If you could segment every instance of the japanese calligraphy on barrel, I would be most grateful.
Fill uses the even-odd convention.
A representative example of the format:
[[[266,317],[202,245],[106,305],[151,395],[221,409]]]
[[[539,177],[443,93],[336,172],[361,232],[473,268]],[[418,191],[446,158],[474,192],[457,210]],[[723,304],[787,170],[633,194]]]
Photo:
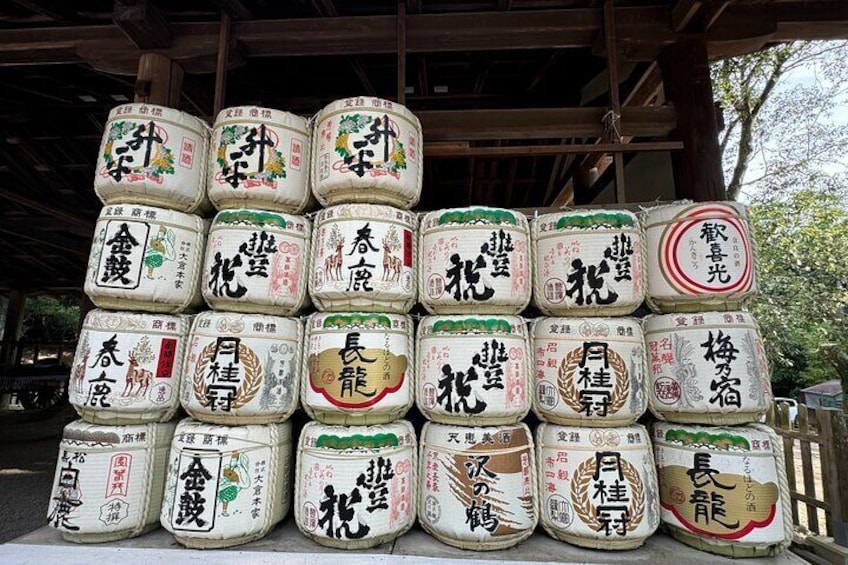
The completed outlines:
[[[179,406],[179,391],[182,378],[182,366],[190,322],[187,316],[108,311],[96,309],[87,314],[82,326],[69,382],[69,400],[79,415],[86,421],[98,424],[129,424],[149,422],[163,422],[172,418]]]
[[[227,108],[220,111],[215,121],[212,133],[208,167],[208,196],[217,209],[250,208],[293,213],[302,213],[311,195],[307,181],[309,161],[309,129],[306,119],[283,111],[266,108],[246,106]]]
[[[640,224],[634,214],[625,210],[604,210],[600,211],[572,211],[541,216],[532,221],[534,302],[541,311],[549,315],[627,315],[636,310],[643,302],[645,295],[644,255],[645,251]]]
[[[181,404],[192,417],[205,422],[234,425],[239,424],[262,424],[286,421],[297,408],[301,362],[302,323],[296,319],[275,316],[206,311],[196,316],[192,324],[181,392]]]
[[[211,308],[218,310],[261,313],[285,316],[295,314],[306,305],[308,298],[306,287],[311,233],[311,224],[308,218],[267,211],[239,209],[221,211],[215,217],[210,228],[201,286],[203,297]]]
[[[532,403],[529,390],[532,367],[532,355],[526,323],[517,316],[456,316],[429,316],[422,319],[418,328],[417,339],[416,404],[423,414],[431,421],[461,425],[513,424],[526,416]]]
[[[421,194],[423,170],[422,135],[419,121],[409,110],[396,102],[370,97],[358,97],[339,100],[328,105],[315,117],[311,168],[313,192],[323,206],[355,202],[378,203],[409,209],[417,203]]]
[[[143,204],[167,208],[189,213],[201,212],[210,206],[206,196],[206,163],[209,141],[208,126],[199,119],[174,109],[148,104],[126,104],[114,108],[109,114],[98,153],[94,183],[95,192],[104,204]]]
[[[118,310],[137,310],[155,312],[179,313],[202,304],[198,285],[205,242],[206,225],[200,217],[170,210],[137,205],[105,206],[101,211],[95,229],[84,288],[86,293],[97,307]]]
[[[643,213],[642,221],[645,230],[648,253],[648,295],[650,307],[659,312],[691,312],[705,310],[736,310],[757,292],[751,229],[745,205],[735,202],[709,202],[693,204],[677,204],[652,208]]]
[[[387,206],[363,204],[348,204],[320,210],[316,218],[312,256],[313,266],[310,282],[310,295],[317,308],[322,311],[369,311],[407,313],[416,301],[415,271],[417,247],[416,216],[412,213]]]
[[[345,549],[359,549],[371,547],[393,540],[407,531],[413,524],[416,516],[417,464],[417,444],[413,427],[408,421],[399,420],[390,424],[373,426],[334,426],[311,422],[304,426],[299,441],[295,493],[295,521],[302,533],[321,545]]]
[[[660,519],[658,488],[649,432],[641,425],[603,429],[542,424],[537,429],[537,464],[540,512],[543,528],[554,538],[584,547],[615,550],[633,549],[643,544],[657,529]]]
[[[405,415],[413,403],[414,360],[413,323],[410,316],[379,313],[314,313],[307,322],[301,390],[302,405],[310,416],[324,423],[350,425],[365,425],[391,422]]]
[[[520,313],[529,303],[531,294],[530,269],[529,229],[525,215],[510,210],[493,208],[475,207],[430,212],[423,217],[420,229],[418,286],[421,304],[430,312],[436,314],[462,313],[466,312],[512,314]]]
[[[622,426],[634,423],[647,409],[647,383],[645,359],[645,343],[640,322],[632,318],[537,318],[531,326],[532,341],[535,363],[535,392],[533,404],[534,411],[540,419],[564,425],[580,425],[596,427]]]
[[[771,428],[758,424],[734,427],[704,427],[657,423],[652,431],[657,468],[662,521],[674,537],[687,544],[708,552],[736,557],[775,555],[788,547],[793,538],[793,528],[782,441]]]
[[[59,453],[48,512],[49,524],[60,531],[65,540],[81,543],[98,543],[138,536],[158,527],[158,516],[162,502],[164,486],[164,475],[168,459],[168,452],[175,427],[175,423],[155,423],[123,426],[91,424],[78,420],[66,425],[59,447]]]
[[[529,428],[523,424],[488,427],[467,427],[443,425],[427,422],[422,429],[420,458],[418,516],[423,528],[441,542],[460,548],[474,550],[491,550],[504,549],[516,545],[531,535],[538,521],[534,444]]]
[[[243,544],[264,537],[289,511],[292,467],[291,423],[258,425],[226,426],[207,424],[185,419],[177,425],[170,453],[160,519],[164,528],[173,534],[178,542],[190,548],[220,548]]]
[[[751,313],[738,312],[707,312],[696,314],[671,314],[650,316],[644,321],[648,366],[650,371],[649,404],[652,412],[660,419],[683,423],[722,424],[740,424],[758,421],[772,403],[772,395],[769,369],[762,340],[755,321]]]

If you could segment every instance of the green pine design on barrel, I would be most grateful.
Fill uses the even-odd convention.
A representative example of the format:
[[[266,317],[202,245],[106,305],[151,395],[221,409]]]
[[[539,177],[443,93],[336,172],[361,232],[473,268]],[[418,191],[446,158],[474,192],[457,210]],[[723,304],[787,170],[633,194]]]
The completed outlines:
[[[635,225],[634,218],[628,214],[609,212],[594,212],[596,213],[576,214],[572,214],[560,217],[556,224],[556,229],[574,228],[583,229],[587,229],[603,227],[618,228],[633,228]]]
[[[731,448],[750,450],[751,448],[748,439],[743,436],[727,433],[710,433],[705,431],[693,432],[677,429],[668,429],[665,434],[664,439],[668,441],[681,443],[684,445],[695,445],[710,446],[722,450],[727,451]]]
[[[400,445],[399,439],[396,434],[390,433],[378,434],[368,436],[360,434],[355,434],[350,436],[344,437],[328,434],[323,434],[318,437],[315,445],[320,448],[328,448],[341,450],[357,448],[377,449],[387,447],[396,447]]]
[[[512,329],[508,321],[496,319],[479,319],[469,318],[461,320],[442,320],[436,321],[433,325],[433,333],[501,333],[512,334]]]
[[[374,327],[381,327],[391,329],[392,325],[390,318],[388,316],[376,314],[335,314],[325,318],[322,324],[322,328],[343,328],[352,326],[373,328]]]
[[[243,210],[229,210],[219,212],[216,218],[215,224],[230,224],[234,225],[243,224],[260,227],[272,226],[282,229],[292,229],[291,221],[287,222],[285,218],[277,214],[270,212]]]
[[[461,224],[482,223],[498,225],[508,224],[517,226],[518,222],[516,217],[510,210],[475,208],[471,209],[446,211],[439,218],[438,225],[455,224]]]

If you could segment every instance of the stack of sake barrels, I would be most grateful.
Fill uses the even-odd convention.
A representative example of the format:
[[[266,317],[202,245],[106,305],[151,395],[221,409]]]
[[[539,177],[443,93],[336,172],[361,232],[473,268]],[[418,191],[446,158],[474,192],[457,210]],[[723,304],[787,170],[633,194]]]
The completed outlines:
[[[594,211],[566,211],[537,217],[532,223],[534,303],[547,317],[536,318],[531,327],[535,377],[534,411],[543,422],[537,430],[537,464],[542,527],[553,537],[583,547],[620,550],[638,547],[658,528],[660,515],[654,462],[648,430],[636,422],[647,408],[647,385],[645,344],[640,321],[630,316],[642,305],[645,297],[645,246],[639,221],[633,213],[625,210],[602,210]]]
[[[222,110],[214,120],[206,172],[209,198],[218,211],[210,225],[200,289],[210,309],[195,316],[189,334],[180,401],[191,417],[177,426],[170,458],[161,517],[162,525],[187,547],[210,548],[233,546],[263,537],[289,512],[292,469],[292,435],[290,419],[298,404],[303,325],[295,316],[308,304],[306,282],[312,223],[300,214],[309,205],[308,164],[310,134],[306,119],[282,111],[256,107],[235,107]]]
[[[325,208],[316,213],[309,292],[318,311],[307,318],[300,400],[307,414],[315,420],[305,425],[299,438],[295,491],[295,521],[302,533],[319,544],[344,549],[366,548],[390,541],[408,531],[415,519],[417,441],[412,425],[403,418],[413,403],[414,363],[413,322],[409,312],[415,303],[416,216],[409,210],[420,198],[422,177],[421,130],[418,119],[400,104],[376,98],[349,98],[332,103],[315,116],[312,133],[311,171],[313,194]]]
[[[417,366],[416,405],[429,420],[421,431],[419,518],[422,527],[438,540],[457,547],[476,550],[494,550],[514,546],[531,535],[538,521],[534,444],[530,429],[521,421],[528,413],[531,403],[529,388],[532,360],[527,325],[518,315],[530,302],[530,240],[527,220],[522,214],[503,209],[474,207],[435,211],[423,216],[420,229],[418,288],[422,305],[433,315],[422,318],[417,331]]]
[[[642,216],[648,252],[647,277],[649,306],[660,314],[646,318],[644,324],[650,380],[649,408],[660,421],[652,429],[657,468],[662,521],[676,538],[699,549],[735,557],[773,555],[788,546],[792,538],[792,524],[781,440],[770,428],[756,424],[772,401],[769,374],[761,337],[753,316],[741,309],[755,293],[754,252],[747,212],[742,205],[730,202],[667,205],[646,210]]]
[[[70,380],[69,398],[82,419],[67,426],[62,437],[48,519],[66,539],[77,542],[100,542],[135,536],[158,526],[169,449],[176,424],[172,421],[178,408],[183,354],[187,347],[190,318],[182,313],[201,304],[198,288],[206,229],[200,214],[206,209],[205,166],[209,135],[205,123],[175,110],[146,104],[126,104],[110,112],[97,161],[94,189],[104,205],[96,225],[84,289],[96,307],[84,319]]]

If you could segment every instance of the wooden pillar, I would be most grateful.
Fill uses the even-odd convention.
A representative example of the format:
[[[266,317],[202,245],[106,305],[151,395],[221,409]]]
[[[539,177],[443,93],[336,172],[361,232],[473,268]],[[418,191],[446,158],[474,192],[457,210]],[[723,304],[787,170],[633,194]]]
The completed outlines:
[[[672,153],[676,197],[697,201],[726,200],[726,194],[718,138],[718,127],[710,75],[707,46],[703,40],[685,40],[666,47],[660,55],[659,62],[663,77],[666,98],[674,104],[677,120],[676,138],[684,143],[683,150]]]
[[[170,59],[162,55],[154,53],[145,53],[140,57],[138,74],[135,86],[135,102],[142,102],[174,108],[178,108],[182,94],[183,68]]]
[[[6,368],[12,365],[15,360],[16,343],[20,336],[22,326],[24,307],[26,299],[26,293],[20,290],[11,290],[9,297],[9,301],[6,313],[3,335],[2,346],[0,346],[0,366]]]

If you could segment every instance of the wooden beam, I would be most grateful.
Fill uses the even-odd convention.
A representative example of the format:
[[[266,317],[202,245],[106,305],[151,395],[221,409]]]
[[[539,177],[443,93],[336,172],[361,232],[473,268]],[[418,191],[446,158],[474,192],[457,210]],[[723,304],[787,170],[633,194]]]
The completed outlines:
[[[544,64],[536,74],[530,84],[525,91],[526,93],[530,93],[536,89],[542,81],[556,65],[564,54],[563,50],[557,50],[552,53]]]
[[[88,257],[88,250],[86,250],[70,247],[62,243],[57,242],[50,238],[41,237],[24,232],[8,230],[4,227],[0,227],[0,232],[12,237],[29,241],[61,251],[64,253],[75,255],[79,257]]]
[[[96,220],[62,209],[42,200],[16,192],[9,188],[0,186],[0,198],[5,200],[40,212],[65,222],[71,223],[93,232]]]
[[[444,147],[438,144],[424,144],[424,155],[429,158],[437,157],[442,158],[463,158],[473,156],[496,157],[531,156],[550,156],[572,154],[582,154],[595,152],[603,154],[621,152],[635,152],[678,151],[683,149],[683,143],[676,141],[665,141],[667,142],[616,143],[549,145],[524,145],[502,146],[468,147]]]
[[[26,300],[26,295],[22,290],[15,289],[10,292],[8,298],[9,302],[7,308],[5,318],[2,344],[0,344],[0,367],[6,368],[10,366],[14,360],[15,342],[19,339],[22,327],[24,307]]]
[[[135,90],[135,102],[142,102],[170,107],[178,109],[182,93],[183,71],[181,67],[169,58],[156,53],[146,53],[141,56],[138,65],[138,74]]]
[[[542,139],[584,137],[599,137],[603,135],[603,117],[607,110],[603,108],[580,107],[573,108],[435,111],[421,111],[416,113],[420,120],[426,141],[474,140],[493,139]],[[667,135],[675,128],[674,109],[667,106],[621,109],[621,135],[657,137]]]
[[[687,30],[697,32],[707,32],[731,3],[731,0],[678,0],[672,9],[671,18],[671,27],[674,32],[682,32]]]
[[[168,21],[150,0],[115,0],[113,16],[113,22],[139,50],[157,49],[165,49],[171,45],[173,37]]]
[[[219,7],[229,15],[232,20],[250,20],[254,18],[253,12],[240,0],[213,0]]]
[[[34,12],[60,22],[67,22],[71,23],[79,21],[80,17],[76,10],[69,8],[74,4],[61,0],[11,0],[16,4]]]
[[[684,143],[684,150],[672,155],[675,181],[676,197],[699,201],[725,200],[726,196],[718,138],[718,127],[715,109],[706,43],[702,41],[684,41],[665,49],[659,60],[663,76],[666,96],[673,102],[677,117],[676,138]]]
[[[619,119],[621,108],[619,88],[617,51],[616,46],[615,9],[613,0],[604,0],[604,33],[607,56],[607,66],[611,107],[611,114],[608,114],[610,123],[605,136],[608,140],[618,144],[621,140],[621,134],[619,130]],[[615,173],[615,189],[616,203],[620,204],[626,202],[624,163],[622,153],[617,151],[614,155]]]

